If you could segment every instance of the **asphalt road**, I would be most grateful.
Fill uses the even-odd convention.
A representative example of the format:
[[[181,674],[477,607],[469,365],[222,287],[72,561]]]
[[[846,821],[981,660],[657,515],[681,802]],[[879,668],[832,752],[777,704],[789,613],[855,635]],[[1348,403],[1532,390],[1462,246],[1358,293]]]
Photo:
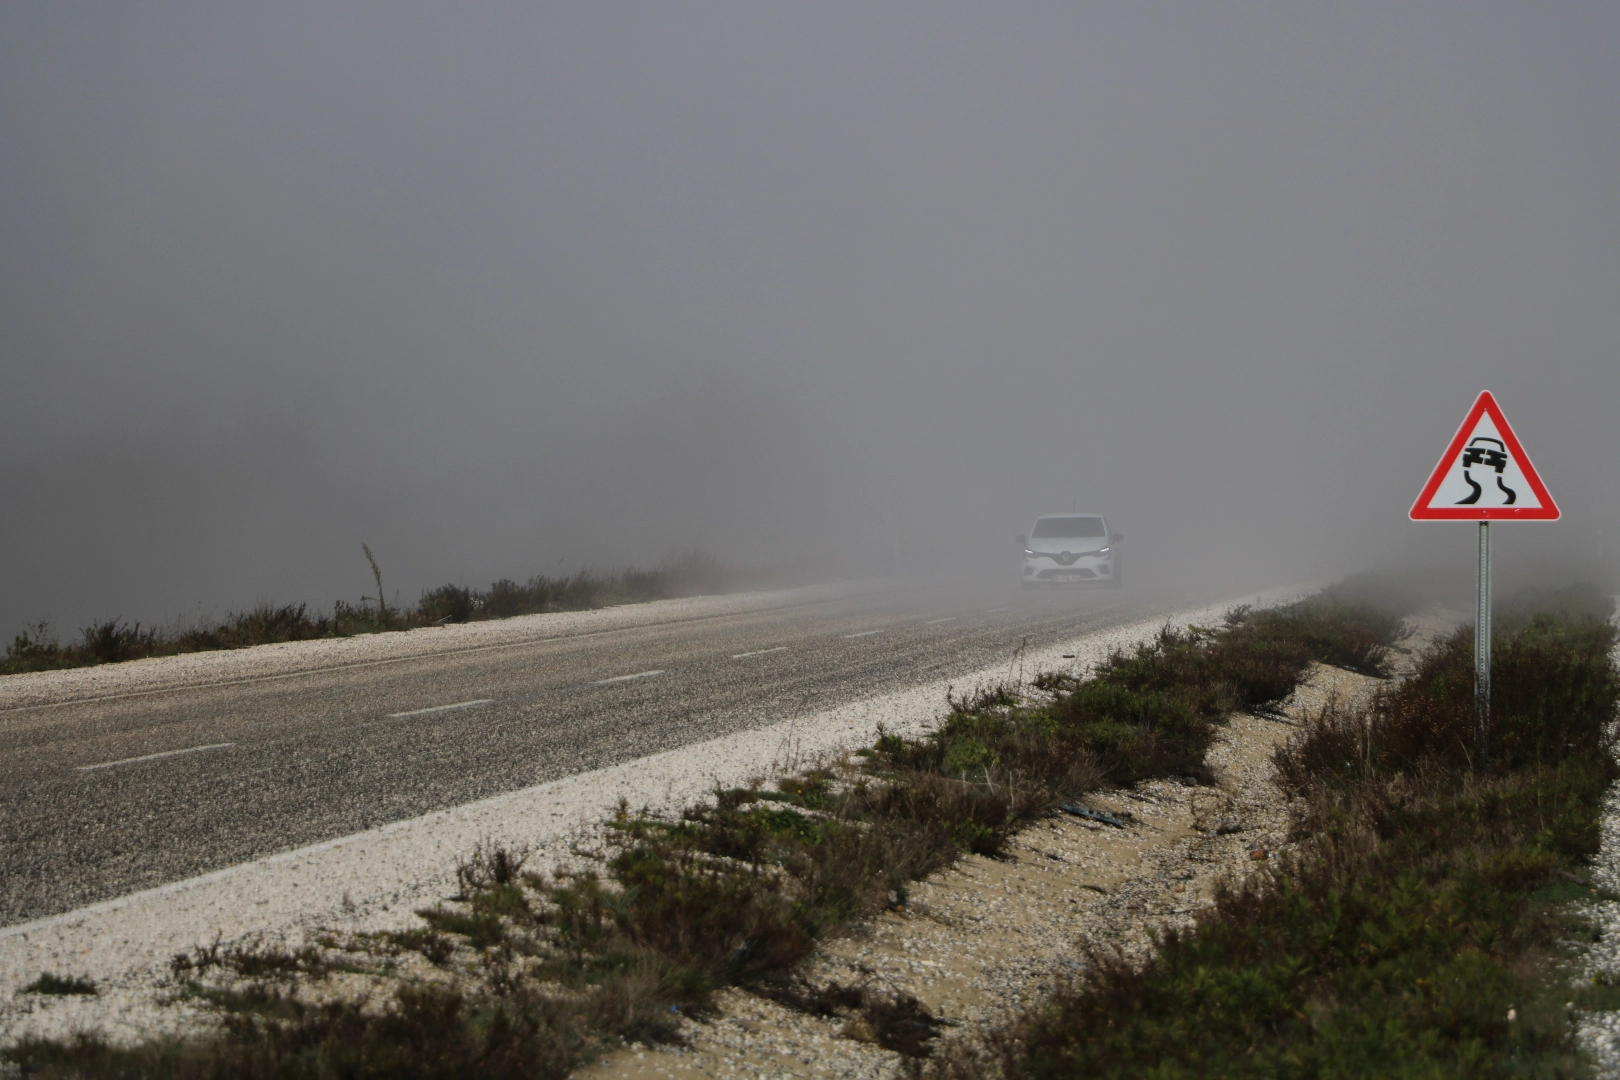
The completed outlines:
[[[1023,640],[1037,647],[1197,602],[1130,589],[1025,594],[998,584],[932,584],[894,587],[743,612],[576,633],[470,651],[451,651],[246,682],[239,681],[0,710],[0,925],[22,922],[255,858],[879,694],[1008,662]]]

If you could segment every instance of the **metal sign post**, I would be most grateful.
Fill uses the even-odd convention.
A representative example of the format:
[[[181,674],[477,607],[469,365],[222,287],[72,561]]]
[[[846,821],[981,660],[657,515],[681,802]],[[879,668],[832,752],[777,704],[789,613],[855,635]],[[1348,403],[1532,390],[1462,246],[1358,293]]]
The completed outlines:
[[[1475,645],[1475,710],[1474,741],[1476,757],[1482,760],[1488,748],[1490,719],[1491,644],[1491,582],[1489,521],[1496,520],[1556,520],[1561,514],[1489,391],[1480,394],[1408,514],[1412,520],[1470,520],[1478,522]]]
[[[1491,646],[1491,582],[1489,521],[1480,521],[1478,527],[1478,558],[1476,590],[1477,594],[1475,660],[1475,725],[1474,740],[1476,752],[1482,759],[1487,750],[1490,721]]]

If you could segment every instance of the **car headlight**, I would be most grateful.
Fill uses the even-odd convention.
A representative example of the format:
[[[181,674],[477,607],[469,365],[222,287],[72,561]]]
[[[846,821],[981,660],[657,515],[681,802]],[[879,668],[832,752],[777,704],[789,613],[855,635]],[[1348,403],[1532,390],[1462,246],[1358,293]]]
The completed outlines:
[[[1026,548],[1023,553],[1025,557],[1034,557],[1037,555],[1033,550]]]
[[[1106,547],[1098,549],[1091,554],[1097,555],[1108,555],[1111,551],[1111,547]]]

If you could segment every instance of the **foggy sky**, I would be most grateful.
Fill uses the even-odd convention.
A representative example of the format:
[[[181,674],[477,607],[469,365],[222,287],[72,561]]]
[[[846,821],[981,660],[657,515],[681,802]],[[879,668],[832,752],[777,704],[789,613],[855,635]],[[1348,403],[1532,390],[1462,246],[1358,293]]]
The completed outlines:
[[[1620,542],[1620,14],[1612,5],[744,4],[67,4],[15,0],[0,17],[0,634],[42,617],[66,632],[94,617],[166,620],[255,602],[356,597],[370,586],[358,542],[369,541],[402,599],[434,584],[657,560],[696,547],[740,563],[901,553],[910,565],[1012,561],[1011,537],[1043,510],[1096,509],[1128,533],[1134,572],[1247,583],[1356,569],[1416,552],[1471,552],[1469,525],[1409,525],[1404,512],[1479,389],[1494,391],[1568,520],[1498,529],[1504,559],[1587,558]]]

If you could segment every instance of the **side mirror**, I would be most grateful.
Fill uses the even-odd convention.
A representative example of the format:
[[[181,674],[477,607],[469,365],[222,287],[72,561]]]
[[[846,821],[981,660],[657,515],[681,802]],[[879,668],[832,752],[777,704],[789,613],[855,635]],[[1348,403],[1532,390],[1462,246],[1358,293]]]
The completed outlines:
[[[1020,534],[1015,538],[1017,543],[1021,546],[1027,546],[1028,542],[1027,536]]]
[[[1125,538],[1123,533],[1116,532],[1111,535],[1111,542],[1116,543],[1120,542]]]

